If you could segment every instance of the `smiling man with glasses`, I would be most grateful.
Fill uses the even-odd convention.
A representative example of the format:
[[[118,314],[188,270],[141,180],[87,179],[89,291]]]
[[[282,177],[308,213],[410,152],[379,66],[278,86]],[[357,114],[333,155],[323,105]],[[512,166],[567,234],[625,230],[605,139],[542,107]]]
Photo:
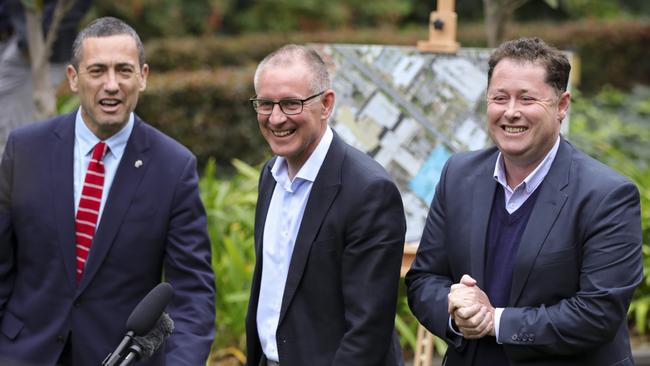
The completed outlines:
[[[315,51],[302,46],[288,45],[267,56],[258,66],[254,79],[257,96],[251,99],[261,132],[276,156],[265,164],[261,172],[255,224],[255,243],[257,256],[246,324],[247,334],[248,365],[312,365],[400,365],[402,361],[394,324],[401,260],[405,231],[405,219],[400,193],[383,168],[368,156],[343,142],[327,124],[336,100],[325,64]]]

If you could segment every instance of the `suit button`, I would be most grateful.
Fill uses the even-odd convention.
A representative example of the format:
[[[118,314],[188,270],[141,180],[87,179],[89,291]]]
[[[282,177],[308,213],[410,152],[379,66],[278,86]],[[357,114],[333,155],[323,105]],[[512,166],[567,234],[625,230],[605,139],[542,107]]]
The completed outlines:
[[[59,343],[64,343],[65,341],[65,337],[61,335],[60,335],[56,337],[56,342]]]
[[[82,303],[81,302],[80,300],[74,302],[74,307],[80,307]]]

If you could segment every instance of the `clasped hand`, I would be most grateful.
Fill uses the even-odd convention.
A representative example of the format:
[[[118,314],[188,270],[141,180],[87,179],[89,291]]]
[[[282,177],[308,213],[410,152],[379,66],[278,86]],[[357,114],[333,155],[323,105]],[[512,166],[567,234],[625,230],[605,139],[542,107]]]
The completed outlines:
[[[490,302],[485,292],[476,285],[476,281],[470,275],[464,274],[459,283],[453,284],[448,295],[448,312],[454,321],[456,325],[465,338],[472,339],[478,339],[488,335],[495,335],[494,315],[495,311]]]

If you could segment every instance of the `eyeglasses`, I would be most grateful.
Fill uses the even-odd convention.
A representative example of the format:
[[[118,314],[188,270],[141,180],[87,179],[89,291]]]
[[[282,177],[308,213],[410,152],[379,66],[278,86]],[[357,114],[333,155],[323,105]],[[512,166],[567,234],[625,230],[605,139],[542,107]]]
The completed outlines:
[[[254,98],[249,99],[256,113],[263,115],[271,115],[276,104],[279,105],[282,112],[287,115],[294,115],[299,114],[303,111],[304,103],[321,95],[326,91],[322,91],[322,92],[315,94],[304,99],[291,98],[285,99],[275,102],[271,100]]]

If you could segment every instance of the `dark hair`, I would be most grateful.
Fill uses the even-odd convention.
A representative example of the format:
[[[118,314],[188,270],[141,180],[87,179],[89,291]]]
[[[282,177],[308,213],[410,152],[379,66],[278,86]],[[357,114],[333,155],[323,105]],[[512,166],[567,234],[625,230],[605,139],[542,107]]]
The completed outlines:
[[[540,63],[546,70],[546,83],[555,89],[558,95],[567,90],[567,88],[571,66],[565,54],[553,47],[547,44],[539,38],[535,37],[533,38],[521,38],[502,43],[498,48],[494,50],[489,59],[488,80],[489,85],[494,70],[497,64],[502,60],[506,58],[526,62]]]
[[[323,60],[317,52],[311,48],[306,46],[292,44],[288,44],[272,52],[263,59],[258,66],[254,76],[254,86],[257,88],[259,77],[263,69],[268,65],[279,66],[290,65],[297,61],[301,61],[308,66],[312,74],[310,82],[310,88],[312,93],[319,93],[328,89],[331,87],[331,83],[327,67]]]
[[[118,35],[127,35],[131,37],[135,40],[138,51],[138,56],[140,67],[141,69],[145,62],[144,47],[142,42],[136,31],[130,26],[121,20],[113,17],[103,17],[94,20],[79,32],[73,43],[71,64],[77,69],[81,58],[83,41],[88,38],[97,37],[106,37]]]

